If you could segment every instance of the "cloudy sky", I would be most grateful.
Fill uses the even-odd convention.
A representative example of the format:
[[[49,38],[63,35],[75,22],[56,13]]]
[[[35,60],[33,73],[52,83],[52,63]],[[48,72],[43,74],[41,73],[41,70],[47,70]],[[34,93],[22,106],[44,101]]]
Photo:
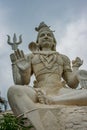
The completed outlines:
[[[6,97],[7,91],[10,86],[13,85],[13,81],[12,74],[11,64],[9,55],[13,52],[10,47],[7,43],[7,34],[11,36],[11,41],[12,43],[13,34],[16,33],[18,38],[20,34],[22,34],[23,42],[18,48],[23,49],[25,54],[30,53],[28,49],[28,45],[31,41],[35,41],[36,40],[37,32],[35,32],[34,28],[39,25],[39,23],[43,21],[50,26],[52,30],[55,30],[54,34],[56,38],[57,42],[57,51],[64,54],[68,56],[71,60],[78,56],[80,57],[84,60],[84,64],[82,65],[81,69],[85,69],[87,70],[87,23],[87,0],[0,0],[0,87],[1,95],[2,97]]]

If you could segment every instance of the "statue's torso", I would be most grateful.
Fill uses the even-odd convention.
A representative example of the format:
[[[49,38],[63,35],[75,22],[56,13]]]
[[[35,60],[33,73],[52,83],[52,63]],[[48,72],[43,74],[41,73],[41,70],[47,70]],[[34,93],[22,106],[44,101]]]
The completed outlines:
[[[57,74],[60,78],[63,72],[63,60],[61,56],[57,53],[53,53],[55,54],[46,55],[42,54],[34,54],[32,60],[32,64],[31,62],[32,66],[34,75],[35,73],[36,78],[40,76],[46,74],[50,74],[48,73],[53,74]]]
[[[31,61],[32,70],[35,75],[36,78],[35,87],[39,87],[43,89],[47,92],[52,93],[54,90],[56,93],[56,88],[57,90],[62,87],[61,79],[63,72],[64,61],[63,60],[61,56],[62,55],[60,55],[57,53],[52,54],[48,55],[41,54],[37,53],[39,54],[34,54]]]

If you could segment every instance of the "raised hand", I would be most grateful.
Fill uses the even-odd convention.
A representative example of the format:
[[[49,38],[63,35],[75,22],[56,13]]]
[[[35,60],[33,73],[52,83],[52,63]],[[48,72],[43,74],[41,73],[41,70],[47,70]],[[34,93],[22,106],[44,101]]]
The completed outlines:
[[[83,59],[82,61],[79,57],[76,57],[76,59],[72,61],[72,63],[73,67],[77,66],[75,67],[80,67],[83,63]]]
[[[16,50],[14,54],[15,58],[15,61],[17,62],[15,62],[20,70],[27,70],[28,69],[30,65],[28,60],[25,56],[23,51],[21,50],[22,51],[18,50],[17,51]]]

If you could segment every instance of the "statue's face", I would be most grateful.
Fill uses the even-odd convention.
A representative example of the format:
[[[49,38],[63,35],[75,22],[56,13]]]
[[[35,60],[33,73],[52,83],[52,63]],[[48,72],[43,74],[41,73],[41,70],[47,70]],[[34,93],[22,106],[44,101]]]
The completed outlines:
[[[46,47],[52,48],[54,44],[54,40],[53,36],[51,32],[47,30],[42,31],[39,35],[38,40],[38,42],[41,48]]]

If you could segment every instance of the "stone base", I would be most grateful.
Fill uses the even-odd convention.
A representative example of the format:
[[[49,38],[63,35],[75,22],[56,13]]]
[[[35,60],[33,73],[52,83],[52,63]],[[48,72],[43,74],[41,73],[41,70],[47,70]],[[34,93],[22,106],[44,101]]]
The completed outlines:
[[[42,122],[44,127],[44,130],[87,130],[87,106],[75,106],[59,105],[54,105],[48,106],[50,105],[45,105],[37,104],[38,109],[41,119]],[[10,111],[6,111],[8,112],[4,112],[7,113],[13,113]],[[3,112],[2,114],[1,112],[0,117],[2,117]],[[32,130],[36,130],[33,128],[29,129]]]
[[[51,106],[45,105],[38,105],[40,104],[37,105],[39,109],[38,109],[41,119],[42,122],[45,130],[87,130],[87,106],[75,106],[55,105]]]

